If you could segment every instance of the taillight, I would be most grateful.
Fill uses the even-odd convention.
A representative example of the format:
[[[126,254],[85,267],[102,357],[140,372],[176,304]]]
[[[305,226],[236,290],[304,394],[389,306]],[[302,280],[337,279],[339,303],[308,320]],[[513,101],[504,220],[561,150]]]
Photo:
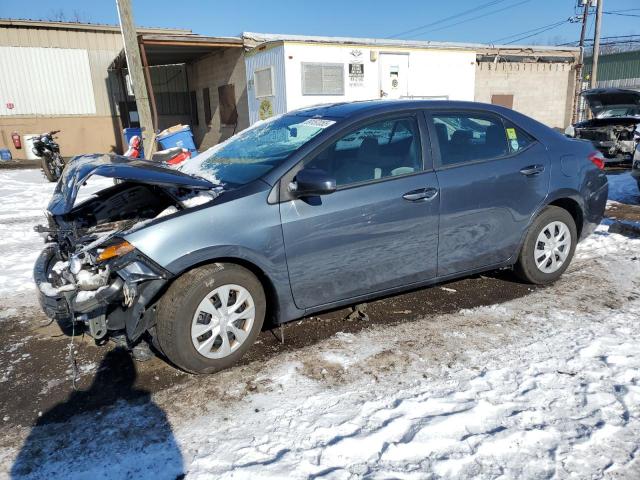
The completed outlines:
[[[603,170],[605,165],[605,158],[601,152],[594,152],[589,155],[589,159],[598,169]]]

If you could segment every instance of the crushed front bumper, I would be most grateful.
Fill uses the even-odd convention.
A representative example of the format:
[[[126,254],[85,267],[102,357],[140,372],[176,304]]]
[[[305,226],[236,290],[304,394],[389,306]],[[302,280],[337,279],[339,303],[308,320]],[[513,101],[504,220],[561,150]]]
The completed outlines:
[[[120,330],[125,329],[130,340],[135,340],[148,328],[153,324],[149,315],[145,315],[147,307],[168,280],[170,274],[159,270],[157,266],[150,267],[140,262],[136,256],[116,270],[110,282],[94,291],[79,290],[73,285],[67,285],[63,288],[51,287],[49,277],[52,267],[60,258],[56,244],[48,244],[43,250],[36,261],[33,272],[36,285],[39,304],[46,315],[64,325],[70,325],[74,322],[81,322],[88,326],[90,335],[97,339],[104,337],[111,330]]]

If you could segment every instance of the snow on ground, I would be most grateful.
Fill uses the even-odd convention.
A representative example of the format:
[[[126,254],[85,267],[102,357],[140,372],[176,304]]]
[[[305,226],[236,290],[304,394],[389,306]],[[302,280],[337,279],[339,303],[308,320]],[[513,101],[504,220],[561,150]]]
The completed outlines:
[[[198,377],[131,405],[122,401],[96,412],[71,417],[67,422],[0,429],[0,477],[109,479],[122,478],[165,479],[184,473],[188,479],[231,478],[269,479],[438,478],[520,479],[525,478],[595,478],[640,479],[640,240],[609,233],[603,225],[581,245],[569,270],[557,284],[511,302],[390,326],[375,327],[356,334],[339,334],[322,343],[204,377]],[[72,393],[68,402],[82,402],[83,392]],[[629,185],[613,183],[612,196]]]
[[[638,326],[640,272],[637,254],[640,242],[600,229],[582,245],[575,263],[559,283],[515,301],[388,327],[374,328],[355,335],[340,334],[320,344],[273,358],[264,363],[237,367],[211,377],[198,377],[153,397],[152,404],[119,404],[94,414],[79,415],[68,422],[10,432],[14,439],[30,435],[21,447],[13,448],[8,440],[0,443],[0,471],[12,468],[15,478],[174,478],[183,471],[189,479],[374,478],[603,478],[640,479],[640,330]]]
[[[42,237],[32,230],[34,226],[40,224],[46,225],[45,210],[56,184],[48,182],[39,169],[30,169],[26,170],[0,170],[0,204],[3,208],[0,212],[0,236],[3,240],[3,251],[0,257],[0,296],[6,296],[33,289],[32,271],[33,265],[44,244]],[[87,186],[81,188],[78,202],[99,189],[112,184],[107,178],[89,179]]]

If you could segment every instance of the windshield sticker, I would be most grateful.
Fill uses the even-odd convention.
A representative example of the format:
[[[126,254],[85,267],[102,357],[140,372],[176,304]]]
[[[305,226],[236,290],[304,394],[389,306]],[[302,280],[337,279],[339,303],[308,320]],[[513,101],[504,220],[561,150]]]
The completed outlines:
[[[511,140],[511,146],[512,150],[516,151],[519,150],[519,144],[517,140]]]
[[[517,136],[516,131],[514,128],[507,128],[506,130],[508,139],[511,140],[517,140]]]
[[[319,128],[324,129],[336,123],[336,122],[332,120],[320,119],[316,118],[312,118],[304,121],[305,122],[300,123],[300,125],[302,125]]]

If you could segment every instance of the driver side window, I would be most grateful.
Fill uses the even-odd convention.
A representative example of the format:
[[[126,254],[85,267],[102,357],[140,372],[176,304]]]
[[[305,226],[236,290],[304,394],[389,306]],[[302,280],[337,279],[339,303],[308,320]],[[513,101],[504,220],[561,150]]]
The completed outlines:
[[[305,168],[318,168],[325,171],[335,178],[337,187],[366,182],[423,171],[418,127],[414,117],[401,117],[376,122],[360,128],[342,137],[327,148],[307,164]]]

